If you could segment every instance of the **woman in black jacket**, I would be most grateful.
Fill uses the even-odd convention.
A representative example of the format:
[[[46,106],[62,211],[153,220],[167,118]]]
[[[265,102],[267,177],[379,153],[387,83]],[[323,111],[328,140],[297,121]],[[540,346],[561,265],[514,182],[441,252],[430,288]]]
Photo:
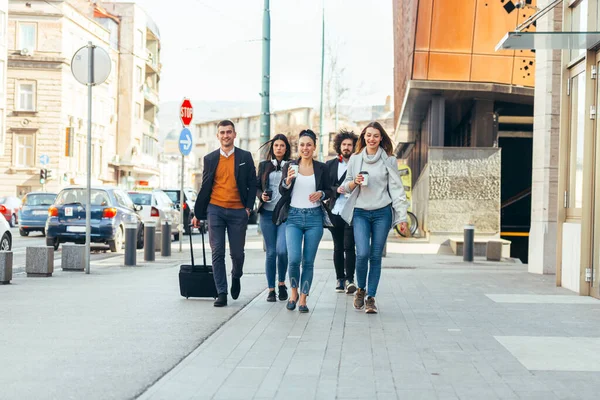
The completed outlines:
[[[323,233],[323,227],[332,225],[323,203],[330,195],[331,187],[326,165],[313,159],[316,148],[316,136],[312,130],[304,130],[299,135],[299,160],[293,163],[288,163],[283,169],[283,179],[280,186],[282,197],[275,208],[274,222],[279,225],[287,220],[286,237],[288,253],[290,285],[292,292],[287,305],[288,310],[294,310],[298,304],[299,311],[304,313],[309,311],[306,303],[313,277],[314,262]],[[302,273],[300,277],[300,266],[302,262]]]
[[[279,291],[278,295],[280,302],[289,299],[285,282],[288,264],[288,256],[286,242],[286,223],[277,226],[273,221],[273,212],[277,203],[281,197],[279,186],[282,179],[282,169],[289,161],[291,150],[289,142],[286,136],[282,134],[278,134],[264,145],[268,146],[266,161],[261,162],[258,167],[257,184],[257,196],[260,200],[258,211],[260,218],[259,222],[266,247],[266,255],[265,268],[269,291],[267,299],[268,302],[276,302],[275,286],[276,270],[279,280],[278,287]]]

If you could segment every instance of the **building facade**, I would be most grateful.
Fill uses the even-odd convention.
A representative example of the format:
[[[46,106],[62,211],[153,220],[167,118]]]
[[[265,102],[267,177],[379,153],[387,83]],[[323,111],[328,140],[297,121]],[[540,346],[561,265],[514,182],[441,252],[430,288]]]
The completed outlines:
[[[504,48],[515,49],[532,46],[536,49],[538,82],[536,88],[535,109],[533,198],[529,272],[555,274],[557,284],[580,294],[600,298],[600,127],[596,113],[600,101],[598,71],[600,67],[600,5],[598,0],[561,1],[539,1],[539,18],[534,19],[537,24],[537,33],[508,34],[500,44]],[[546,38],[546,40],[535,40],[535,35]]]
[[[107,12],[118,17],[120,24],[119,40],[120,44],[118,110],[119,117],[118,124],[117,156],[109,162],[118,172],[118,184],[128,188],[143,185],[158,187],[160,170],[158,166],[159,146],[158,115],[160,75],[161,68],[160,57],[161,46],[159,29],[150,16],[136,3],[106,3],[101,4]]]
[[[6,91],[7,71],[8,37],[7,33],[8,17],[8,0],[1,0],[0,3],[0,155],[4,154],[4,150],[6,142]]]
[[[465,224],[474,223],[479,235],[494,237],[516,234],[509,239],[515,244],[529,231],[530,207],[535,55],[531,50],[507,50],[496,53],[495,46],[504,34],[534,13],[535,0],[522,9],[515,8],[514,2],[471,0],[460,2],[460,7],[450,1],[416,0],[393,0],[395,69],[394,84],[396,153],[398,158],[405,160],[412,170],[414,197],[413,208],[426,235],[443,241],[450,236],[460,235]],[[521,248],[522,258],[527,258],[526,242]]]
[[[114,60],[118,60],[118,50],[110,47],[110,31],[88,16],[77,7],[77,2],[57,1],[30,1],[10,0],[8,24],[8,57],[6,103],[6,134],[4,150],[0,159],[0,189],[1,193],[21,195],[33,190],[57,191],[64,185],[84,182],[87,151],[87,110],[86,106],[87,88],[74,79],[70,66],[71,59],[77,50],[91,42],[106,49]],[[106,82],[94,88],[94,111],[92,121],[92,178],[95,183],[116,183],[114,173],[107,168],[108,161],[114,157],[116,150],[118,73],[114,68]],[[41,183],[40,172],[42,168],[48,169],[50,176],[47,182]],[[66,145],[73,146],[73,151],[69,153]]]

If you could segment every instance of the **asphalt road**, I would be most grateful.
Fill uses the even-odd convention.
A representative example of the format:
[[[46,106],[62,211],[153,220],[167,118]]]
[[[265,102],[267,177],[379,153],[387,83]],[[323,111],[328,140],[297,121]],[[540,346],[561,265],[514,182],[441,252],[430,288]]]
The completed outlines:
[[[46,246],[45,237],[38,232],[32,232],[29,236],[25,237],[20,236],[18,228],[16,227],[11,229],[11,233],[13,237],[13,243],[12,247],[13,257],[13,273],[20,273],[25,271],[26,255],[26,247]],[[103,260],[110,258],[123,257],[123,251],[116,253],[111,253],[108,246],[102,245],[92,245],[91,250],[91,261]],[[61,254],[62,244],[55,254],[55,269],[61,264]]]

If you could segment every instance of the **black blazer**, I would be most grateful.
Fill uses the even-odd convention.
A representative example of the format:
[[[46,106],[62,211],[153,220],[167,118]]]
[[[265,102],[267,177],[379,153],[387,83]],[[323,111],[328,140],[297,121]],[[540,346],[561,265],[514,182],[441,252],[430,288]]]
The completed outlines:
[[[286,221],[288,214],[291,201],[291,196],[296,180],[292,180],[290,188],[284,188],[284,183],[288,174],[290,163],[287,163],[282,169],[282,180],[279,186],[279,190],[282,196],[275,207],[273,215],[273,222],[278,225]],[[323,191],[325,196],[322,200],[321,206],[324,212],[324,226],[332,226],[329,216],[323,203],[331,197],[331,187],[329,175],[326,164],[317,161],[313,161],[314,174],[316,185],[316,191]]]
[[[337,191],[340,186],[344,183],[346,176],[346,171],[338,181],[338,170],[340,162],[337,157],[330,160],[326,163],[330,178],[331,186],[331,197],[328,202],[328,206],[331,211],[334,207],[336,202],[340,195]]]
[[[257,212],[260,213],[264,204],[262,200],[262,195],[264,191],[268,189],[269,185],[269,177],[270,173],[276,170],[276,168],[271,161],[263,161],[259,163],[257,176],[256,189],[256,195],[259,200],[259,204]],[[285,164],[282,168],[282,172],[285,166]]]
[[[245,208],[252,210],[254,207],[256,192],[256,175],[254,162],[251,153],[236,147],[234,153],[235,177],[241,201],[245,206]],[[204,163],[202,179],[202,185],[195,204],[194,211],[197,218],[203,220],[207,219],[207,209],[210,202],[215,175],[220,158],[220,149],[210,153],[204,157]]]

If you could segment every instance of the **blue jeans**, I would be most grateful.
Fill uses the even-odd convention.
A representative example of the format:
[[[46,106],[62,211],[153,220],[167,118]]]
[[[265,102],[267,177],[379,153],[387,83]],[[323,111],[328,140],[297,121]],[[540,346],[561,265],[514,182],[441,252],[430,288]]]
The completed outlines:
[[[353,217],[354,234],[356,247],[356,275],[358,287],[363,290],[367,288],[367,296],[375,297],[381,274],[382,257],[383,251],[392,222],[392,210],[390,205],[377,210],[355,209]],[[367,285],[367,272],[368,274],[368,288]]]
[[[286,238],[288,251],[290,287],[294,288],[298,288],[300,283],[300,292],[307,295],[309,294],[313,278],[314,261],[316,256],[319,244],[323,235],[323,213],[321,207],[306,209],[301,209],[290,207],[287,221],[286,234]],[[302,262],[302,274],[300,278],[300,265]]]
[[[260,225],[266,246],[266,259],[265,266],[268,285],[270,289],[275,288],[275,282],[276,270],[278,273],[278,282],[285,282],[288,265],[288,257],[286,241],[286,222],[278,226],[272,222],[273,211],[262,210],[260,214]]]

